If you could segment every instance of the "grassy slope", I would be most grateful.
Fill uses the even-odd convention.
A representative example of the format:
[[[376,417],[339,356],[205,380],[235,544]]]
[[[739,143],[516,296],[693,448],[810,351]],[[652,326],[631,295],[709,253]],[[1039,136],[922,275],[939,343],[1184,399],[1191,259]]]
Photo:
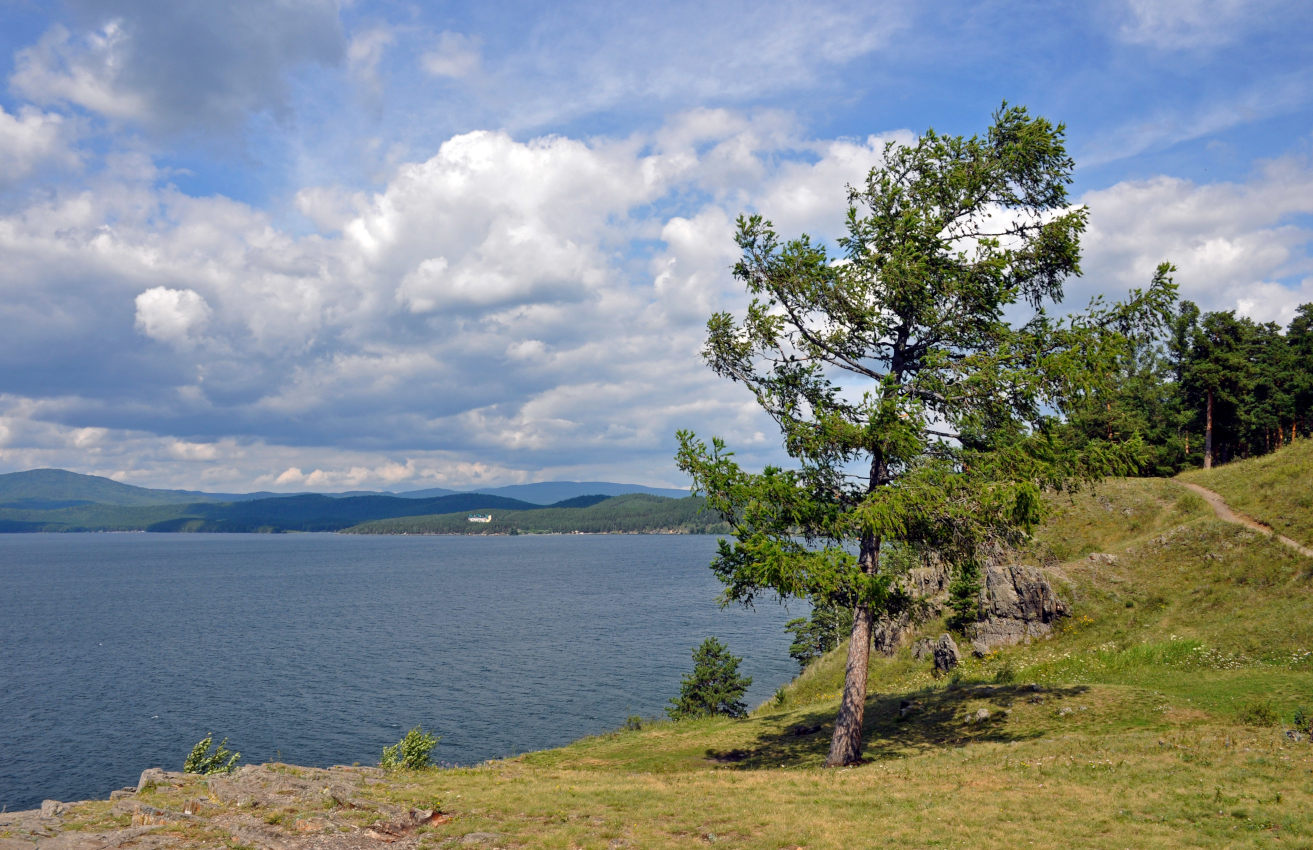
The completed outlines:
[[[1221,494],[1231,507],[1253,517],[1306,546],[1313,546],[1313,440],[1301,439],[1272,454],[1252,460],[1224,465],[1208,471],[1199,470],[1181,474],[1181,478],[1211,489]]]
[[[1313,847],[1313,745],[1288,741],[1282,733],[1297,706],[1313,707],[1313,564],[1262,535],[1216,521],[1201,500],[1169,481],[1112,481],[1093,493],[1056,500],[1057,511],[1037,536],[1033,558],[1046,565],[1073,606],[1074,615],[1053,638],[968,661],[952,679],[938,679],[906,653],[872,660],[865,766],[840,770],[821,769],[843,673],[842,648],[822,659],[746,721],[657,722],[478,767],[398,775],[387,792],[406,805],[439,805],[453,820],[430,828],[425,847],[474,832],[498,833],[498,847],[682,847],[712,843],[744,848],[953,847]],[[897,719],[902,699],[921,704],[907,720]],[[983,707],[989,719],[972,720]]]

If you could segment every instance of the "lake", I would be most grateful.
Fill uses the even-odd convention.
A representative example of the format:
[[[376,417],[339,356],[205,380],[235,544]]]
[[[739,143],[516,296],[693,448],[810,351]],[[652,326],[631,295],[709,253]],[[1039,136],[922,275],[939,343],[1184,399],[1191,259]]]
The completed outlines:
[[[381,750],[417,724],[442,737],[434,758],[442,763],[465,764],[560,744],[622,726],[629,715],[659,716],[692,665],[690,649],[712,634],[745,659],[740,671],[755,678],[747,703],[758,705],[796,673],[783,623],[807,607],[763,604],[756,611],[717,607],[719,584],[708,568],[717,538],[679,535],[449,536],[142,534],[0,534],[0,805],[11,811],[38,807],[43,799],[102,799],[152,765],[178,770],[194,743],[212,731],[250,763],[278,760],[302,765],[377,764]]]

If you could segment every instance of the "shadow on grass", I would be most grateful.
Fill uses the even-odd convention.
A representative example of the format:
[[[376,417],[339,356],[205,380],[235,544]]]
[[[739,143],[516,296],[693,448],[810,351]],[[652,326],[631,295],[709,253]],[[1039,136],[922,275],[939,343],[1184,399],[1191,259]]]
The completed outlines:
[[[1005,710],[1022,701],[1053,703],[1088,691],[1085,686],[1045,687],[1023,684],[964,684],[942,689],[927,689],[910,694],[869,696],[863,721],[864,761],[904,757],[917,752],[978,742],[1007,742],[1034,739],[1045,733],[1039,731],[1010,728]],[[835,718],[833,710],[794,716],[794,723],[783,729],[765,732],[748,748],[705,751],[708,761],[744,769],[819,765],[827,756]],[[978,711],[987,704],[988,718],[977,718]]]

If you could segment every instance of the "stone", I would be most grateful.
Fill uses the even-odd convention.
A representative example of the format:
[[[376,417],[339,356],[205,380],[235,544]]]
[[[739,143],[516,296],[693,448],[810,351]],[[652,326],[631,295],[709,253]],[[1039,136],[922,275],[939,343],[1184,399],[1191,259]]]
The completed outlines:
[[[948,595],[948,587],[952,577],[951,565],[935,559],[930,565],[910,569],[896,580],[897,585],[909,595],[914,602],[909,609],[892,616],[881,617],[872,627],[872,646],[875,651],[885,655],[892,655],[903,646],[911,633],[923,623],[940,615]]]
[[[1285,731],[1285,737],[1294,742],[1302,742],[1304,739],[1304,735],[1299,730],[1290,729]],[[44,810],[44,803],[43,808]]]
[[[933,657],[934,641],[933,639],[926,637],[917,640],[913,645],[911,651],[913,658],[917,660],[923,660]]]
[[[972,723],[978,723],[990,720],[991,714],[988,709],[980,708],[970,718]]]
[[[183,780],[189,775],[183,772],[167,771],[158,767],[152,767],[143,771],[140,775],[136,790],[140,792],[146,790],[150,787],[177,784],[179,780]]]
[[[932,651],[935,671],[946,672],[961,664],[961,654],[951,635],[944,633],[935,642]]]
[[[64,813],[67,809],[67,805],[59,801],[53,800],[44,800],[40,806],[41,816],[47,818],[54,818]]]
[[[1056,594],[1043,574],[1036,568],[1023,565],[991,564],[985,568],[982,601],[983,616],[980,620],[967,626],[966,633],[976,653],[983,654],[1001,646],[1013,645],[1051,634],[1053,621],[1069,614],[1067,606]]]

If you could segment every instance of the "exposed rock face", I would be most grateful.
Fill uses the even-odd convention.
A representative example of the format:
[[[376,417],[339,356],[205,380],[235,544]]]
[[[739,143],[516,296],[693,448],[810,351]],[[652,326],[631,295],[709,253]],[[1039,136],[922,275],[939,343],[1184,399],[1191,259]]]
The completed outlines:
[[[932,652],[935,670],[939,672],[946,672],[957,666],[961,661],[961,654],[953,638],[945,632],[935,641]]]
[[[905,642],[908,636],[917,626],[941,613],[951,579],[951,568],[947,563],[937,562],[929,566],[913,568],[898,580],[899,586],[917,601],[912,610],[903,612],[896,616],[883,618],[875,623],[872,630],[873,650],[886,655],[893,655]]]
[[[1035,567],[1006,563],[1009,553],[1002,551],[992,553],[984,570],[979,620],[965,629],[973,651],[981,655],[1000,646],[1012,645],[1050,634],[1054,620],[1068,615],[1068,609],[1041,572]],[[872,631],[873,650],[888,655],[896,653],[921,624],[942,614],[953,572],[947,563],[936,562],[929,566],[911,569],[898,583],[916,601],[910,610],[876,621]],[[931,657],[935,646],[930,639],[922,639],[913,646],[913,654],[918,660]],[[1105,563],[1115,563],[1115,556],[1104,555]]]
[[[966,632],[974,651],[983,653],[1000,646],[1012,645],[1050,634],[1054,620],[1068,614],[1067,606],[1058,598],[1048,581],[1037,568],[1021,565],[1000,565],[991,563],[985,569],[981,619],[967,627]]]

